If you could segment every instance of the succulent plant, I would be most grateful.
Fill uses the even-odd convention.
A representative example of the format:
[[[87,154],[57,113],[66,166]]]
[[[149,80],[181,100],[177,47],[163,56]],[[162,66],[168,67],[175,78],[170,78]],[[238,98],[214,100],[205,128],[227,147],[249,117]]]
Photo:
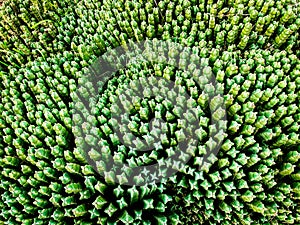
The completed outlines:
[[[300,43],[299,38],[300,16],[300,5],[296,0],[266,1],[258,0],[198,1],[176,0],[146,1],[46,0],[6,0],[0,8],[0,172],[0,224],[269,224],[300,224],[299,202],[300,198],[300,141],[299,137],[300,115]],[[176,43],[193,50],[191,54],[184,51],[180,54],[180,66],[188,68],[193,74],[174,67],[170,59],[169,65],[162,63],[130,63],[111,79],[93,111],[94,118],[84,114],[85,105],[75,100],[79,85],[85,82],[85,76],[97,59],[118,46],[129,46],[130,40],[141,42],[145,40],[159,40]],[[138,166],[156,161],[179,171],[170,177],[155,182],[161,174],[146,174],[134,177],[134,182],[142,184],[146,177],[155,181],[145,185],[125,185],[124,176],[119,176],[117,184],[113,173],[99,174],[94,165],[89,164],[83,148],[84,144],[96,142],[100,138],[101,152],[91,148],[88,154],[99,170],[107,166],[100,158],[114,152],[114,160],[132,166]],[[152,129],[153,136],[159,135],[163,143],[155,145],[155,151],[140,155],[121,144],[113,130],[112,114],[119,111],[118,107],[110,110],[111,103],[120,97],[124,102],[124,107],[133,110],[132,117],[123,119],[129,123],[123,141],[142,149],[144,142],[133,141],[133,134],[145,135],[145,142],[153,143],[150,135],[146,135],[150,126],[147,122],[153,114],[165,118],[165,129],[169,131],[168,135],[160,135],[161,131]],[[149,77],[150,74],[172,81],[189,95],[190,100],[186,102],[181,97],[173,104],[160,96],[162,89],[145,90],[145,94],[156,93],[157,98],[133,99],[133,105],[127,101],[135,87],[134,79]],[[222,91],[227,114],[227,124],[220,123],[220,127],[227,125],[226,134],[217,155],[208,155],[203,161],[203,156],[217,144],[221,134],[216,134],[211,140],[209,134],[216,129],[211,123],[213,119],[219,120],[223,114],[216,110],[221,100],[217,97],[210,100],[208,94],[217,91],[208,82],[204,92],[194,81],[201,76],[192,61],[200,58],[205,60],[203,74],[213,74],[215,87]],[[174,147],[185,135],[179,129],[186,127],[192,116],[179,120],[184,103],[198,112],[200,128],[194,133],[200,141],[197,146],[190,145],[187,151],[192,157],[184,166],[166,158],[175,153]],[[91,88],[79,92],[86,98]],[[178,52],[170,50],[169,55],[172,60]],[[83,108],[81,115],[74,113],[75,108]],[[187,156],[182,153],[179,157],[183,159]],[[74,122],[83,126],[74,127]],[[89,135],[81,137],[82,132]],[[123,90],[124,96],[118,94]]]

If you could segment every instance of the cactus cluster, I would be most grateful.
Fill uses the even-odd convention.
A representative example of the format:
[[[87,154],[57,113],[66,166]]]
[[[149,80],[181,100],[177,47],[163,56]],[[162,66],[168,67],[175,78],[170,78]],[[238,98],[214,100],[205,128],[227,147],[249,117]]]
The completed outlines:
[[[0,9],[0,224],[220,224],[300,224],[300,106],[300,38],[300,4],[295,0],[268,1],[258,0],[162,0],[158,1],[98,0],[40,0],[6,0]],[[156,112],[165,118],[170,134],[162,137],[163,144],[150,155],[140,156],[121,145],[112,133],[111,113],[108,106],[116,91],[124,83],[129,84],[132,77],[146,77],[153,74],[181,85],[194,101],[190,104],[198,109],[202,131],[196,134],[201,139],[190,161],[174,175],[160,182],[131,186],[113,182],[107,177],[102,176],[88,163],[80,145],[82,140],[76,134],[87,127],[73,127],[75,117],[73,97],[89,68],[102,54],[132,40],[139,42],[147,39],[169,41],[194,49],[193,54],[205,60],[205,66],[216,76],[215,84],[222,90],[227,114],[226,136],[217,155],[210,157],[207,163],[199,169],[202,157],[205,153],[211,119],[207,94],[201,92],[191,78],[191,74],[163,64],[130,64],[118,73],[119,77],[112,80],[102,97],[96,115],[97,129],[86,129],[93,135],[98,135],[111,142],[107,151],[115,154],[121,162],[135,166],[154,160],[161,160],[173,154],[170,146],[175,145],[181,137],[177,127],[183,126],[177,119],[176,106],[181,107],[181,101],[172,104],[159,98],[147,101],[136,101],[134,114],[128,126],[132,133],[140,135],[150,130],[146,122],[150,113]],[[93,160],[98,160],[96,151],[88,153]],[[187,61],[192,62],[188,54]],[[145,174],[150,177],[154,174]]]

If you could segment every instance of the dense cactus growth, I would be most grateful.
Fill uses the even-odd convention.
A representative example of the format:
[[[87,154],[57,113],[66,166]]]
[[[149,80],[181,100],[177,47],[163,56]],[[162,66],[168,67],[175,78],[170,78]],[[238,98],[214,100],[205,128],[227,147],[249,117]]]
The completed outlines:
[[[299,105],[300,95],[300,41],[299,37],[300,19],[300,4],[293,0],[270,1],[256,0],[210,0],[114,1],[82,0],[68,1],[6,0],[0,8],[0,152],[0,224],[204,224],[300,224],[300,218],[300,109]],[[218,86],[223,92],[227,113],[227,135],[218,154],[209,161],[210,165],[199,170],[199,160],[203,154],[203,143],[199,142],[198,150],[186,168],[160,183],[154,183],[142,186],[128,186],[110,182],[102,177],[87,163],[72,124],[73,103],[72,97],[89,67],[100,56],[109,50],[124,44],[130,39],[136,41],[154,39],[169,40],[197,50],[193,53],[206,60],[206,65],[213,72]],[[129,65],[120,72],[115,87],[108,88],[110,96],[124,82],[137,74],[161,76],[183,86],[201,110],[202,135],[205,141],[211,119],[207,104],[207,96],[197,89],[187,74],[170,66],[158,64]],[[136,120],[132,122],[131,130],[143,133],[143,118],[147,120],[147,110],[161,113],[167,106],[158,99],[147,102],[142,101],[135,103],[144,109],[136,112]],[[110,111],[103,103],[97,115],[99,129],[105,137],[111,139]],[[167,111],[165,115],[173,133],[165,137],[161,155],[168,155],[167,147],[179,141],[174,132],[179,124],[175,121],[176,115]],[[143,162],[135,159],[135,154],[119,148],[125,158],[121,159],[135,165]],[[147,160],[141,156],[139,160]]]

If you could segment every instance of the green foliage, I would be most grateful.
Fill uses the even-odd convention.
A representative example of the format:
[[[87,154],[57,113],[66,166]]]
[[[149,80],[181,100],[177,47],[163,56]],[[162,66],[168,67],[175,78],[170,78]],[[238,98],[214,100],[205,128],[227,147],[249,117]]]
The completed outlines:
[[[300,15],[300,5],[294,0],[273,1],[251,0],[208,1],[200,0],[151,1],[44,0],[6,0],[0,10],[0,210],[0,224],[211,224],[300,224],[299,202],[300,198],[300,141],[299,137],[300,115],[300,43],[299,39]],[[207,65],[213,71],[218,85],[223,90],[228,117],[227,135],[216,158],[199,171],[205,148],[198,146],[197,153],[185,168],[167,180],[157,184],[130,187],[105,180],[87,164],[81,145],[86,140],[73,137],[86,127],[72,129],[72,98],[87,69],[97,58],[110,49],[126,43],[129,38],[139,42],[147,38],[169,40],[191,47],[199,47],[194,54],[207,59]],[[202,111],[201,130],[197,131],[198,138],[206,141],[211,118],[207,110],[207,96],[199,91],[182,71],[160,65],[130,65],[122,74],[153,74],[172,80],[186,88]],[[94,135],[109,137],[117,147],[119,141],[113,136],[108,122],[111,113],[102,101],[97,118],[98,129],[93,129],[90,136],[84,137],[90,141]],[[141,120],[147,120],[153,106],[161,113],[167,103],[151,102],[146,106],[143,101],[136,101],[137,113],[141,119],[130,123],[130,129],[138,133],[146,132],[147,126],[142,125]],[[153,153],[151,157],[135,159],[135,154],[120,147],[115,157],[122,162],[126,160],[133,165],[140,164],[149,159],[154,160],[160,155]],[[164,146],[173,145],[185,134],[177,132],[175,125],[169,129],[174,131],[172,137],[164,137]],[[170,125],[179,112],[179,107],[165,114]],[[99,152],[90,152],[90,157],[97,159]],[[218,99],[214,99],[211,104],[218,105]],[[113,88],[113,84],[108,94],[114,95]],[[83,120],[79,115],[74,120]],[[167,154],[173,155],[169,147]],[[122,84],[122,78],[115,83]],[[219,118],[217,112],[213,118]],[[179,122],[176,126],[185,126]]]

